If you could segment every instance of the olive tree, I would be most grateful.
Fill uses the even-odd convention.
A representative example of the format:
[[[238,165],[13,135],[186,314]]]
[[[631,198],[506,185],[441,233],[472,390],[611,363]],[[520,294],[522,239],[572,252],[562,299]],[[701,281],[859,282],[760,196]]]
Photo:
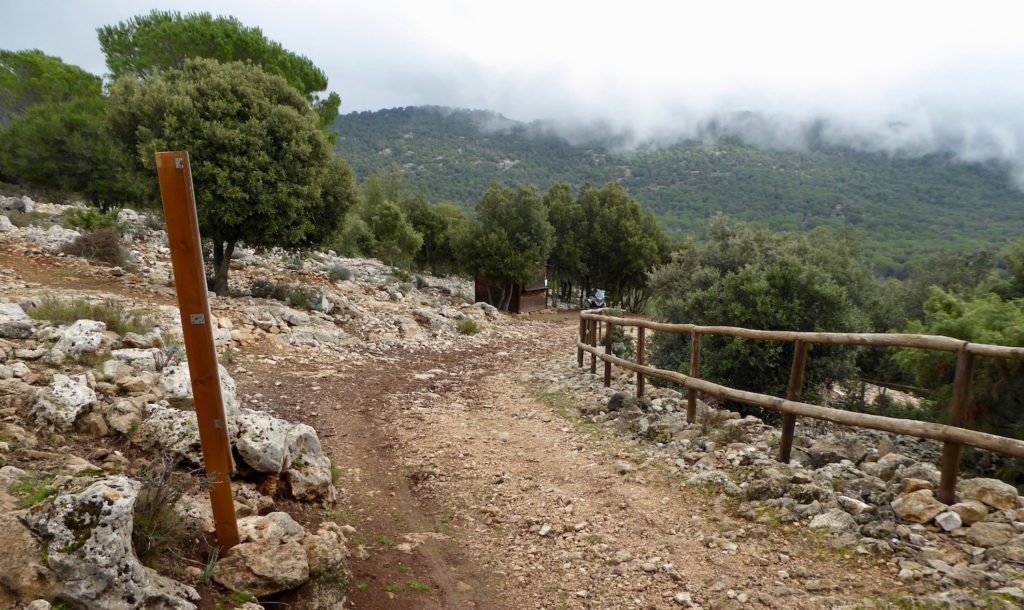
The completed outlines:
[[[302,249],[322,244],[334,235],[355,199],[354,178],[347,164],[335,158],[318,118],[303,96],[282,77],[268,73],[252,63],[187,60],[181,70],[165,70],[148,79],[122,78],[111,86],[112,123],[115,131],[137,154],[140,164],[152,170],[156,150],[188,150],[191,158],[200,230],[214,245],[214,289],[219,295],[227,291],[229,261],[236,245],[241,242],[251,246]]]

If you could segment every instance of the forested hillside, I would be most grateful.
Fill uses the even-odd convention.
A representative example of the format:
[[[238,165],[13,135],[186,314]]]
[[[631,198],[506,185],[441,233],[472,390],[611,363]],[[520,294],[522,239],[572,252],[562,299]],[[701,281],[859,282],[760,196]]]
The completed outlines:
[[[767,151],[724,139],[713,143],[687,142],[664,148],[624,152],[608,134],[581,144],[572,144],[541,123],[520,123],[489,112],[426,107],[410,107],[343,115],[336,120],[336,149],[362,179],[395,163],[401,168],[407,189],[423,191],[431,200],[450,200],[473,206],[493,179],[507,185],[528,184],[543,189],[560,180],[573,185],[619,181],[644,205],[652,207],[669,233],[705,233],[709,216],[719,213],[779,230],[851,225],[860,229],[868,256],[880,271],[900,275],[908,263],[943,249],[972,250],[1001,244],[1024,233],[1024,193],[1014,188],[1005,169],[993,165],[961,164],[941,155],[905,158],[823,146],[804,151]]]

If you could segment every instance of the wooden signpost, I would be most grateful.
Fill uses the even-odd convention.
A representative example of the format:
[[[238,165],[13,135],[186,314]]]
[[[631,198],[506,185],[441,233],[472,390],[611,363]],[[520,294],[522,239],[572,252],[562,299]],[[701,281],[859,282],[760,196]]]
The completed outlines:
[[[188,152],[183,151],[156,152],[156,164],[172,262],[173,271],[193,392],[204,465],[210,485],[210,496],[217,537],[222,554],[239,542],[239,537],[230,480],[232,459],[212,331],[206,280]]]

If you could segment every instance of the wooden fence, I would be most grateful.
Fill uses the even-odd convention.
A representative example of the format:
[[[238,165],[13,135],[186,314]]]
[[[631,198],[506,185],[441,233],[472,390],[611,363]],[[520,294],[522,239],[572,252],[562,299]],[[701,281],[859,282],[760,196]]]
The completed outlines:
[[[944,445],[940,485],[936,496],[946,504],[953,503],[962,446],[967,445],[1024,459],[1024,441],[964,428],[976,356],[1024,360],[1024,348],[972,343],[948,337],[910,334],[795,332],[754,330],[736,327],[665,323],[606,315],[606,309],[581,311],[577,347],[578,366],[584,367],[584,353],[591,354],[590,373],[596,373],[597,358],[604,362],[604,385],[610,386],[612,364],[637,373],[637,397],[643,397],[646,377],[657,378],[687,387],[687,422],[695,422],[697,397],[703,394],[778,411],[783,414],[782,435],[779,452],[779,461],[790,462],[795,426],[797,416],[825,420],[840,424],[941,441]],[[852,345],[857,346],[917,348],[957,353],[957,363],[946,425],[848,411],[800,402],[810,344]],[[701,339],[702,335],[721,335],[749,339],[794,343],[794,353],[786,396],[782,398],[731,388],[700,379]],[[689,375],[648,366],[645,361],[646,329],[653,331],[691,335],[691,363]],[[637,327],[636,363],[612,355],[612,329],[616,326]],[[603,325],[606,325],[604,350],[597,348]]]

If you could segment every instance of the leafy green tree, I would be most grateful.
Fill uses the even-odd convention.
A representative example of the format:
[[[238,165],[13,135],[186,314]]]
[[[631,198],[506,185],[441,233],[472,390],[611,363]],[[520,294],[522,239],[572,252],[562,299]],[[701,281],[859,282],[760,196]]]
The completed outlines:
[[[34,105],[67,102],[80,97],[97,98],[101,93],[101,79],[75,66],[64,63],[60,58],[50,56],[38,50],[24,50],[20,51],[0,50],[0,125],[7,123],[15,116],[24,112]]]
[[[208,13],[191,13],[183,15],[177,12],[155,10],[148,14],[97,29],[100,45],[107,59],[107,65],[113,79],[128,75],[142,79],[151,78],[163,70],[183,68],[188,58],[207,58],[222,62],[249,61],[261,67],[266,72],[280,76],[305,95],[319,115],[323,126],[330,125],[338,115],[341,99],[335,92],[320,96],[328,85],[326,75],[307,58],[284,49],[280,44],[266,38],[259,28],[246,27],[233,17],[213,16]]]
[[[126,148],[110,133],[107,117],[107,100],[96,95],[63,102],[33,106],[0,133],[0,172],[9,180],[53,193],[80,195],[105,212],[114,207],[139,204],[146,193]]]
[[[548,269],[554,283],[557,287],[558,296],[565,301],[572,298],[573,286],[586,275],[584,265],[584,250],[587,245],[584,211],[578,199],[574,197],[571,188],[565,184],[559,183],[552,186],[544,196],[544,204],[548,211],[548,218],[555,231],[555,242],[548,263]]]
[[[356,201],[354,180],[346,163],[334,157],[317,117],[301,94],[280,76],[273,75],[252,64],[199,59],[186,61],[182,70],[167,70],[145,80],[122,78],[111,86],[112,121],[115,133],[137,153],[141,164],[152,171],[156,150],[188,150],[191,155],[200,229],[214,243],[214,289],[219,295],[227,292],[229,263],[236,244],[242,242],[255,247],[310,248],[324,243],[337,232],[346,212]]]
[[[846,288],[835,276],[842,267],[861,264],[855,258],[821,264],[827,257],[817,249],[830,247],[807,235],[768,233],[718,219],[713,222],[710,242],[685,242],[671,257],[671,261],[654,272],[651,279],[657,316],[671,322],[737,326],[757,329],[838,332],[867,330],[867,316],[855,306]],[[701,377],[732,387],[780,396],[784,395],[793,351],[793,344],[709,336],[702,343]],[[847,378],[855,371],[856,348],[814,345],[810,349],[804,394],[813,399],[822,385]],[[657,333],[651,360],[659,367],[686,371],[689,367],[688,336]]]
[[[583,287],[599,287],[608,290],[611,304],[620,304],[629,309],[640,310],[646,302],[647,273],[663,260],[668,250],[667,242],[651,213],[642,211],[638,203],[617,183],[609,183],[602,188],[586,185],[580,190],[579,201],[584,220],[582,237]]]
[[[491,301],[499,304],[500,309],[508,309],[514,285],[532,281],[544,266],[554,244],[554,230],[547,218],[547,210],[542,199],[534,190],[522,187],[511,189],[491,183],[477,206],[478,221],[469,244],[463,253],[464,268],[485,279],[492,293]]]

